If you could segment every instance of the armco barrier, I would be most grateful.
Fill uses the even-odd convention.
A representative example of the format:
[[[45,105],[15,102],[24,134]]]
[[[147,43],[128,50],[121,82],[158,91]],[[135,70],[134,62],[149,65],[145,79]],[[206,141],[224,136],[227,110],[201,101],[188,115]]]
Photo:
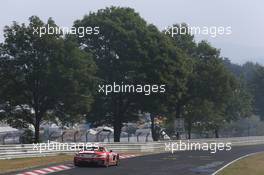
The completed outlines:
[[[36,148],[33,144],[13,145],[0,145],[0,159],[7,159],[27,157],[34,157],[54,155],[61,154],[59,153],[73,154],[78,151],[75,149],[66,150],[65,144],[69,145],[68,147],[73,148],[71,145],[74,144],[78,145],[78,143],[61,143],[55,142],[60,145],[54,150],[42,150],[40,154],[40,150],[36,150]],[[180,142],[177,140],[171,140],[167,141],[154,142],[138,143],[98,143],[104,145],[110,149],[117,152],[131,152],[135,153],[144,152],[165,152],[165,143],[172,142]],[[233,146],[249,145],[260,144],[264,144],[264,136],[256,136],[254,137],[241,137],[229,138],[207,139],[193,139],[188,141],[191,143],[205,143],[224,142],[222,143],[231,142]],[[181,141],[187,141],[186,139]],[[79,143],[80,146],[83,143]]]

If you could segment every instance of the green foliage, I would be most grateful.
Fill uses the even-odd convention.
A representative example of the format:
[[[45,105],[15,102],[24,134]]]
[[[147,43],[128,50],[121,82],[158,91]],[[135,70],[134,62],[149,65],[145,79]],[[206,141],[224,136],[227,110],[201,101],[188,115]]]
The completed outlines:
[[[187,74],[187,80],[185,84],[185,92],[180,97],[178,101],[174,100],[176,108],[176,117],[181,117],[185,118],[187,128],[190,138],[191,131],[194,124],[198,123],[202,123],[204,127],[210,130],[212,129],[218,131],[225,123],[249,115],[251,111],[251,105],[252,99],[245,87],[245,83],[241,80],[237,78],[226,68],[224,63],[228,64],[227,60],[223,60],[220,56],[220,51],[213,47],[205,41],[196,44],[192,35],[188,34],[179,34],[173,36],[174,43],[176,47],[180,47],[191,60],[188,65],[190,69],[185,69],[191,71]],[[174,27],[178,27],[181,25],[174,25]],[[181,26],[185,26],[183,23]]]
[[[90,109],[90,105],[92,101],[90,86],[90,82],[95,71],[95,65],[90,55],[82,51],[69,39],[64,40],[61,36],[48,34],[44,35],[40,37],[33,32],[33,28],[47,26],[47,24],[55,26],[54,22],[50,18],[46,25],[37,17],[34,16],[29,19],[29,25],[21,24],[14,23],[11,27],[7,26],[4,31],[5,41],[1,46],[0,51],[1,60],[0,70],[1,98],[4,100],[2,116],[12,126],[25,128],[33,125],[35,129],[35,141],[39,142],[39,127],[41,122],[47,114],[51,115],[53,114],[62,119],[60,116],[70,115],[72,118],[85,115]]]
[[[151,113],[153,132],[155,127],[153,123],[155,115],[169,115],[168,125],[172,133],[173,118],[185,118],[187,128],[190,135],[193,126],[199,123],[208,130],[214,130],[217,137],[218,131],[224,124],[251,114],[251,108],[252,99],[248,84],[252,80],[255,108],[257,114],[264,116],[263,87],[264,72],[263,67],[257,67],[253,64],[248,63],[242,67],[231,64],[228,59],[221,59],[219,50],[213,47],[207,41],[195,42],[193,34],[179,34],[171,37],[158,30],[155,26],[146,22],[140,15],[130,8],[110,7],[91,13],[83,18],[74,22],[74,27],[99,27],[99,34],[76,36],[56,34],[35,35],[32,29],[38,27],[57,26],[51,18],[45,25],[39,18],[34,16],[29,19],[29,25],[15,23],[4,30],[5,41],[0,46],[0,119],[4,120],[13,126],[21,128],[28,128],[33,125],[35,129],[35,138],[38,142],[40,123],[44,120],[58,121],[63,125],[75,123],[85,118],[96,125],[104,124],[113,126],[115,141],[119,141],[123,123],[138,120],[138,110]],[[107,95],[98,92],[98,85],[114,83],[121,84],[138,85],[136,84],[166,85],[166,93],[148,95],[128,93],[111,93]]]
[[[75,26],[100,26],[100,34],[98,35],[83,37],[78,37],[80,45],[85,45],[84,50],[93,53],[96,62],[99,68],[97,76],[101,79],[101,84],[112,84],[112,82],[127,84],[167,84],[178,73],[180,77],[182,66],[180,52],[174,47],[168,38],[159,32],[157,28],[153,25],[148,25],[133,9],[127,8],[119,8],[111,7],[92,13],[80,20],[75,22]],[[101,121],[104,123],[109,123],[113,125],[115,129],[115,140],[118,141],[120,136],[120,131],[123,122],[134,120],[139,109],[146,111],[157,112],[157,108],[161,103],[164,98],[162,95],[155,95],[145,96],[141,94],[111,94],[107,96],[101,94],[97,94],[95,102],[93,106],[93,110],[89,116],[90,120]],[[179,88],[182,82],[178,82]],[[104,106],[103,110],[100,106]]]
[[[252,89],[252,93],[253,93],[255,98],[254,99],[254,109],[256,114],[260,116],[263,121],[264,117],[264,67],[257,65],[256,68],[257,68],[255,72],[251,81],[249,82],[251,83],[250,86]]]
[[[199,75],[197,79],[196,85],[198,86],[200,99],[201,98],[206,100],[210,103],[206,105],[210,111],[202,121],[207,124],[209,128],[215,129],[217,135],[218,130],[227,122],[238,118],[247,116],[250,113],[251,109],[250,110],[251,101],[250,97],[245,91],[241,85],[239,80],[235,78],[235,76],[228,71],[224,65],[222,60],[219,56],[219,51],[212,47],[207,43],[202,41],[202,42],[198,44],[197,51],[197,56],[198,60],[197,71]]]

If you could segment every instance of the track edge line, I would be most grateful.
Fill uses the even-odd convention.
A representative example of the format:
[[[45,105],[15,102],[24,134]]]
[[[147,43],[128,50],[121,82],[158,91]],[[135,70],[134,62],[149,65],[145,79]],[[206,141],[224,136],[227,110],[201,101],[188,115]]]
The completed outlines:
[[[232,164],[238,161],[247,157],[255,155],[260,153],[264,153],[264,151],[259,151],[261,152],[258,152],[247,154],[236,159],[228,163],[219,169],[217,170],[213,173],[210,175],[216,175],[224,169],[231,165]]]

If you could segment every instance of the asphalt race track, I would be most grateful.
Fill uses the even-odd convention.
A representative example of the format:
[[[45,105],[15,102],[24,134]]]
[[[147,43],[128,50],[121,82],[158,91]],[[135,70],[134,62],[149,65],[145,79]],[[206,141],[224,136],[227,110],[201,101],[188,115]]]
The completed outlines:
[[[111,167],[107,168],[101,167],[76,167],[70,170],[53,173],[51,174],[68,175],[198,175],[210,175],[218,169],[235,159],[247,154],[262,151],[264,151],[264,145],[252,145],[254,146],[249,146],[233,147],[231,151],[223,151],[213,154],[206,151],[193,151],[177,152],[173,154],[169,153],[160,154],[154,155],[143,156],[129,159],[122,160],[120,167]]]

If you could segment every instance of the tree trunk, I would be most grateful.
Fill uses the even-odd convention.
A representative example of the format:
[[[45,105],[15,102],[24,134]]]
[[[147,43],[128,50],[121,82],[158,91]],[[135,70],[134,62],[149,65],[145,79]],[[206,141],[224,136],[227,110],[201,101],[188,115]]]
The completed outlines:
[[[181,109],[180,104],[177,104],[176,107],[176,113],[175,117],[177,118],[181,118]],[[180,133],[178,132],[176,132],[176,139],[179,140],[180,138]],[[175,129],[176,129],[176,128],[175,127]]]
[[[157,132],[156,134],[154,119],[155,121],[155,115],[151,114],[150,113],[151,123],[151,129],[152,137],[153,141],[158,141]]]
[[[181,118],[181,108],[180,104],[177,104],[176,107],[176,113],[175,117],[177,118]]]
[[[122,123],[119,117],[119,116],[115,119],[114,124],[114,142],[120,142],[121,131],[122,127]]]
[[[114,142],[120,142],[121,130],[119,126],[115,126],[114,124]]]
[[[191,134],[192,126],[192,122],[188,122],[188,139],[191,139]]]
[[[215,128],[215,138],[219,138],[219,132],[218,128]]]
[[[40,141],[40,118],[38,114],[36,114],[35,119],[36,120],[34,128],[35,128],[34,141],[35,143],[39,143]]]

